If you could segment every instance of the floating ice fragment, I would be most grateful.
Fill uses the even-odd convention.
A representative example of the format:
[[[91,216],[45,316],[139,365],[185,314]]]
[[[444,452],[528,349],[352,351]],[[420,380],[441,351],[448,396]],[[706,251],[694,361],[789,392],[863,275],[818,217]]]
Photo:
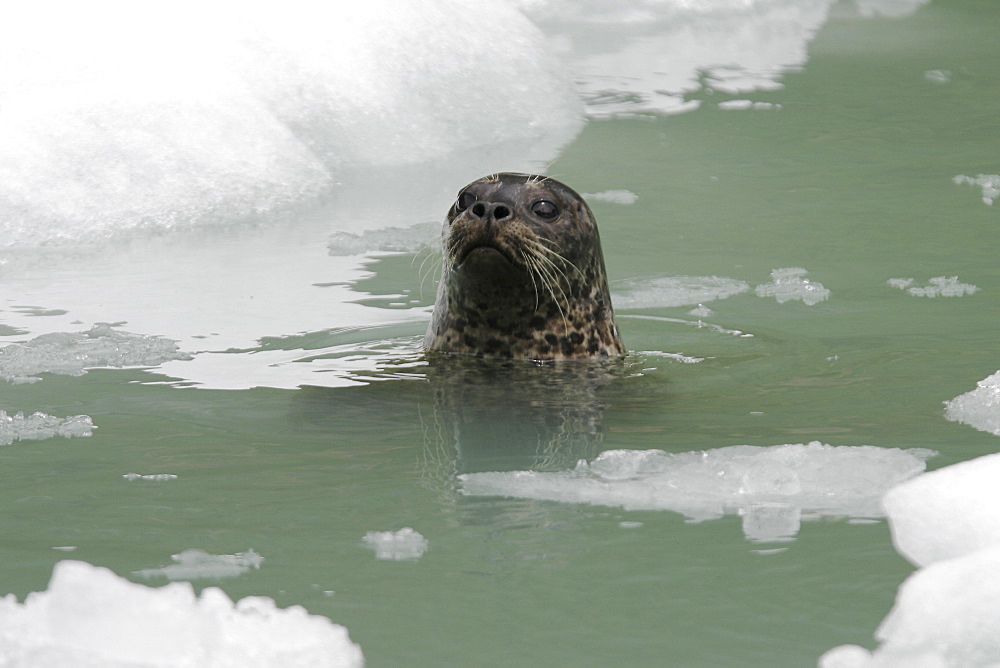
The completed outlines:
[[[775,297],[780,304],[792,300],[801,300],[807,305],[814,305],[829,298],[831,292],[820,283],[809,280],[804,276],[809,272],[802,268],[782,268],[771,271],[772,282],[768,284],[761,284],[756,287],[756,294],[760,297]]]
[[[1000,436],[1000,370],[992,375],[977,383],[977,388],[946,402],[945,416],[948,420],[960,422],[981,430]]]
[[[440,235],[441,223],[420,223],[407,228],[391,227],[364,231],[360,234],[341,231],[331,235],[328,245],[329,254],[333,256],[358,255],[370,252],[414,252],[430,245],[435,244]]]
[[[609,202],[624,205],[630,205],[634,203],[638,200],[638,196],[634,193],[628,190],[622,189],[615,189],[593,193],[587,193],[580,195],[586,200],[595,200]]]
[[[913,286],[914,278],[891,278],[886,282],[892,287],[906,290],[910,295],[933,298],[939,296],[950,297],[976,293],[980,289],[973,284],[960,283],[957,276],[946,277],[940,276],[929,278],[927,287]]]
[[[742,513],[747,537],[758,541],[792,537],[798,531],[798,517],[804,513],[818,513],[856,517],[882,517],[880,498],[887,489],[923,471],[932,451],[919,449],[904,450],[864,446],[830,446],[815,441],[808,444],[795,444],[766,447],[743,445],[689,453],[668,453],[658,450],[608,450],[589,463],[581,460],[573,470],[558,472],[536,472],[532,471],[472,473],[459,476],[464,494],[471,496],[504,496],[621,507],[630,510],[672,510],[696,521],[716,518],[728,513]]]
[[[176,341],[156,336],[149,336],[118,331],[106,323],[99,323],[86,332],[45,334],[23,343],[10,344],[0,349],[0,378],[10,381],[38,380],[32,374],[51,373],[78,376],[84,374],[87,369],[109,367],[151,367],[170,360],[187,359],[189,355],[179,352]]]
[[[708,317],[712,315],[713,311],[707,307],[700,303],[695,308],[689,311],[688,314],[701,318],[704,317]]]
[[[420,558],[426,551],[428,547],[428,542],[422,535],[411,528],[407,527],[395,532],[388,531],[384,532],[369,532],[364,536],[362,541],[365,546],[375,551],[376,558],[382,560],[415,560]]]
[[[147,481],[168,481],[177,479],[178,476],[173,474],[149,474],[127,473],[122,476],[125,480],[132,481],[140,480]]]
[[[714,276],[677,276],[649,279],[633,279],[614,283],[615,293],[611,296],[616,307],[626,309],[658,308],[691,305],[701,305],[705,302],[727,298],[748,291],[751,287],[746,283],[736,279]]]
[[[905,289],[911,286],[914,282],[914,278],[891,278],[886,281],[892,287],[900,289]]]
[[[980,186],[982,190],[982,201],[988,205],[992,205],[995,199],[1000,196],[1000,175],[989,175],[979,174],[973,177],[962,175],[956,175],[953,179],[954,184],[967,184]]]
[[[171,559],[177,563],[158,568],[135,571],[134,574],[147,579],[163,577],[169,580],[218,579],[238,576],[252,569],[258,569],[265,559],[253,550],[227,555],[213,555],[199,549],[188,549],[178,554],[172,555]]]
[[[21,411],[13,415],[8,415],[5,410],[0,410],[0,445],[9,445],[15,441],[34,440],[40,440],[60,436],[65,438],[82,437],[90,437],[93,430],[97,428],[90,417],[85,415],[78,415],[65,418],[59,418],[40,412],[36,412],[26,417]]]
[[[350,640],[346,629],[299,606],[279,609],[271,598],[249,596],[234,603],[220,588],[207,587],[197,597],[190,583],[172,583],[156,589],[127,581],[104,568],[77,561],[63,561],[56,564],[48,590],[29,594],[22,605],[12,594],[0,599],[0,664],[12,666],[71,666],[83,668],[122,668],[138,666],[243,666],[254,668],[277,666],[327,666],[360,667],[363,663],[361,648]]]

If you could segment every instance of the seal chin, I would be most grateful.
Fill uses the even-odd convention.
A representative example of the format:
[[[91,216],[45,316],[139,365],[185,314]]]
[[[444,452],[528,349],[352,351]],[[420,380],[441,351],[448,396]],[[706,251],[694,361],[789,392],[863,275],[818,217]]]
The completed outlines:
[[[514,267],[515,263],[508,253],[501,249],[491,244],[474,245],[467,249],[460,258],[458,265],[462,266],[471,261],[473,263],[484,263],[491,264],[497,262]]]

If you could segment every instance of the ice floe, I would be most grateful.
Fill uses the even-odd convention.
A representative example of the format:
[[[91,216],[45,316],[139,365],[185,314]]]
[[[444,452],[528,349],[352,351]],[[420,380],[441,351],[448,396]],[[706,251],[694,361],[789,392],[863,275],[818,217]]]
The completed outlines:
[[[932,451],[920,449],[905,450],[870,446],[833,446],[814,441],[807,444],[791,444],[766,447],[745,445],[682,453],[669,453],[658,450],[608,450],[590,462],[580,461],[573,470],[558,472],[527,471],[472,473],[459,476],[464,494],[471,496],[502,496],[621,507],[628,510],[668,510],[681,513],[693,521],[711,520],[727,514],[741,514],[745,536],[753,540],[782,540],[796,536],[801,519],[823,515],[858,517],[882,517],[881,496],[889,488],[922,472]]]
[[[36,412],[26,416],[20,411],[11,416],[5,410],[0,410],[0,445],[9,445],[15,441],[36,440],[41,440],[58,436],[66,438],[83,437],[90,437],[96,428],[91,417],[84,415],[79,415],[62,418],[55,417],[42,412]]]
[[[135,575],[148,579],[163,578],[170,580],[219,579],[239,576],[251,570],[259,569],[264,560],[262,556],[251,549],[247,551],[233,554],[215,555],[199,549],[187,549],[178,554],[172,555],[171,558],[175,563],[162,567],[135,571]]]
[[[903,290],[914,296],[934,298],[939,296],[944,297],[964,296],[979,291],[978,287],[974,285],[960,282],[957,276],[941,276],[928,279],[928,286],[914,286],[915,278],[891,278],[886,282],[892,287]]]
[[[754,290],[759,297],[775,297],[779,304],[798,299],[808,305],[814,305],[829,298],[831,292],[820,283],[806,278],[808,271],[802,268],[778,268],[771,272],[772,283],[758,285]]]
[[[945,402],[945,417],[950,420],[967,424],[977,429],[1000,436],[1000,370],[977,383],[977,388]]]
[[[296,605],[281,610],[270,597],[246,597],[234,603],[220,588],[207,587],[197,596],[189,583],[172,583],[157,589],[130,582],[108,570],[75,560],[57,563],[47,590],[29,594],[21,604],[12,594],[0,599],[0,664],[7,666],[72,666],[76,668],[132,668],[136,666],[242,666],[250,668],[325,666],[360,667],[364,662],[361,648],[350,640],[347,629]]]
[[[648,279],[633,279],[614,282],[612,300],[617,308],[628,309],[637,309],[700,305],[706,302],[730,297],[750,290],[750,286],[745,282],[735,279],[716,276],[674,276]]]
[[[391,560],[395,561],[419,559],[428,549],[429,543],[420,533],[408,527],[395,531],[369,532],[362,538],[362,544],[375,551],[376,558],[380,560]]]
[[[93,368],[118,367],[152,367],[169,360],[185,359],[189,356],[180,352],[175,341],[161,337],[136,334],[115,330],[112,325],[101,323],[84,332],[43,334],[24,343],[12,343],[0,349],[0,378],[16,383],[38,381],[37,374],[48,373],[78,376]]]
[[[819,658],[821,668],[909,668],[913,666],[944,666],[983,667],[1000,665],[1000,635],[997,631],[997,620],[1000,613],[1000,518],[1000,454],[992,454],[920,475],[895,487],[885,495],[884,505],[896,549],[913,563],[921,567],[900,586],[894,606],[874,634],[880,645],[874,652],[850,644],[834,648]]]
[[[974,177],[963,175],[957,175],[952,179],[955,184],[967,184],[981,187],[983,203],[988,205],[992,205],[997,197],[1000,197],[1000,175],[991,175],[979,174]]]
[[[345,180],[357,184],[367,171],[426,164],[465,164],[457,155],[473,147],[497,146],[493,158],[504,161],[514,154],[545,161],[582,126],[582,107],[568,74],[553,56],[541,31],[507,0],[412,0],[402,4],[388,0],[334,4],[292,0],[281,5],[220,0],[167,13],[152,5],[105,2],[89,5],[43,2],[21,7],[0,28],[0,91],[5,103],[0,125],[0,246],[23,246],[97,239],[125,232],[184,228],[196,224],[215,225],[256,217],[338,191]],[[546,104],[523,104],[526,90],[545,90]],[[387,204],[412,211],[416,203],[403,196]],[[455,16],[462,16],[462,30],[455,29]]]

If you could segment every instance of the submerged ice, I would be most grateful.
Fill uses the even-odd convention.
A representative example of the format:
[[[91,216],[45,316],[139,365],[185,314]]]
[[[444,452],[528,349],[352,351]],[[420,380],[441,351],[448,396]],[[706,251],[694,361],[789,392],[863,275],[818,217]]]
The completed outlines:
[[[158,589],[132,583],[107,570],[80,561],[63,561],[56,564],[47,591],[30,593],[21,604],[12,594],[0,599],[0,664],[14,666],[72,666],[82,668],[123,668],[142,665],[175,666],[326,666],[359,667],[364,664],[361,648],[350,640],[346,629],[299,606],[280,609],[271,598],[251,596],[234,602],[220,589],[208,586],[197,596],[190,583],[172,583]]]
[[[697,452],[669,453],[657,450],[613,450],[604,452],[591,462],[580,461],[574,470],[553,473],[529,471],[473,473],[460,476],[463,494],[474,496],[503,496],[622,507],[628,510],[672,510],[696,521],[718,518],[730,512],[742,515],[744,533],[752,540],[779,540],[795,536],[802,516],[830,515],[860,517],[882,517],[880,498],[891,487],[922,472],[932,451],[917,449],[906,450],[868,446],[835,446],[813,442],[765,447],[744,445]]]

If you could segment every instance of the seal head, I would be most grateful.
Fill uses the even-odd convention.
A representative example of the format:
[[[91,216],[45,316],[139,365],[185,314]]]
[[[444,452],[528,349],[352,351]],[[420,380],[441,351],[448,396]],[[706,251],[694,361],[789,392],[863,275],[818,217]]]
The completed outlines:
[[[558,181],[537,175],[503,173],[481,178],[462,189],[448,213],[443,229],[443,270],[433,314],[424,342],[425,349],[490,357],[542,360],[561,360],[622,356],[624,351],[614,319],[597,226],[590,208],[576,192]]]

